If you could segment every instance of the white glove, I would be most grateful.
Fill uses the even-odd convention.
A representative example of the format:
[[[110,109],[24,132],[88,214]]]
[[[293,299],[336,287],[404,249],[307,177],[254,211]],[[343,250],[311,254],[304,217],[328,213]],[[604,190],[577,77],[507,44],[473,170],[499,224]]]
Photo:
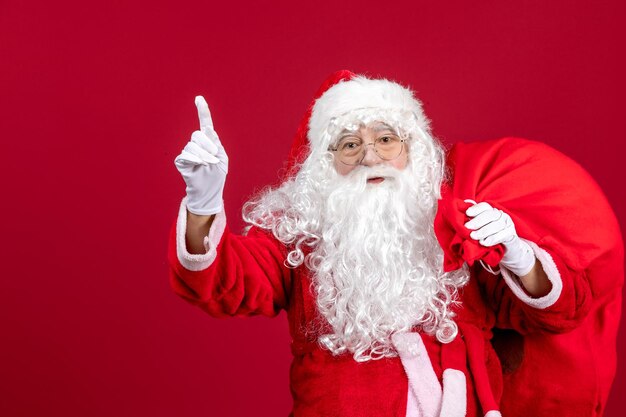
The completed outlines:
[[[194,101],[197,107],[200,125],[200,130],[192,133],[191,138],[180,155],[176,156],[175,163],[186,184],[187,202],[187,208],[191,213],[199,215],[212,215],[220,212],[223,207],[223,200],[222,195],[228,168],[228,157],[214,129],[208,105],[202,96],[197,96]]]
[[[475,204],[466,210],[466,215],[473,218],[464,225],[470,230],[474,230],[470,234],[471,238],[478,240],[481,245],[489,247],[502,243],[505,248],[505,253],[500,263],[502,265],[519,277],[527,274],[531,271],[535,264],[535,256],[531,246],[519,238],[512,220],[510,216],[501,210],[494,208],[485,202],[477,203],[472,200],[464,200],[467,202]]]

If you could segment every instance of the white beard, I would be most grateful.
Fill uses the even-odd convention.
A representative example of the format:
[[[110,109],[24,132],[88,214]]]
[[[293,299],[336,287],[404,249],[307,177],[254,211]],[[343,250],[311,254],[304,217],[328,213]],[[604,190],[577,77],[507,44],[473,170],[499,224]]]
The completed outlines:
[[[397,355],[391,343],[391,334],[410,331],[413,326],[428,323],[433,317],[432,307],[441,311],[441,305],[432,305],[441,289],[439,280],[443,253],[434,253],[429,246],[438,245],[434,235],[432,213],[422,211],[417,203],[417,191],[410,168],[401,171],[385,166],[378,166],[373,168],[359,167],[345,177],[334,178],[329,187],[325,207],[322,211],[321,238],[307,263],[314,272],[313,285],[317,298],[318,309],[332,327],[334,333],[322,335],[319,341],[336,355],[349,350],[358,362]],[[367,184],[367,177],[386,176],[385,182],[378,184]]]
[[[457,297],[457,290],[467,282],[469,276],[466,269],[443,273],[443,253],[434,234],[434,221],[442,172],[440,159],[432,155],[436,152],[435,146],[414,142],[408,166],[401,171],[382,165],[373,168],[359,167],[344,177],[336,173],[331,158],[311,156],[304,164],[297,175],[277,189],[265,191],[256,201],[249,201],[244,207],[244,218],[248,223],[271,231],[277,239],[290,247],[287,263],[295,268],[304,263],[312,272],[311,288],[315,295],[319,312],[331,326],[332,333],[318,335],[319,343],[336,355],[350,352],[357,362],[398,356],[390,339],[394,333],[410,331],[416,326],[419,331],[436,336],[441,343],[451,342],[458,332],[451,309]],[[391,176],[379,184],[367,184],[367,176]],[[302,246],[310,246],[313,250],[305,256]]]

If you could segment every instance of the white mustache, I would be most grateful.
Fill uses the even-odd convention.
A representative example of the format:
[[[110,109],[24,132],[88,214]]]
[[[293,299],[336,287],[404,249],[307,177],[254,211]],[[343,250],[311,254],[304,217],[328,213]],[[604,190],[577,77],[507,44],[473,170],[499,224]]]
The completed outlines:
[[[365,182],[369,179],[379,177],[394,179],[398,179],[401,173],[401,171],[395,168],[388,166],[382,165],[372,167],[359,167],[352,171],[348,176],[349,179],[358,183]]]

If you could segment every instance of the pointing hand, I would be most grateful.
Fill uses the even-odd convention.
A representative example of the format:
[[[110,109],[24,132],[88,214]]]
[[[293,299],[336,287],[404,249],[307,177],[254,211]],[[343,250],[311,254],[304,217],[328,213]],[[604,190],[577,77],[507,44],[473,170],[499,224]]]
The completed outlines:
[[[176,157],[175,164],[186,184],[187,200],[187,209],[192,213],[200,215],[208,215],[215,214],[221,211],[223,207],[222,195],[228,168],[228,157],[214,129],[210,111],[206,102],[202,96],[197,96],[195,100],[199,119],[200,129],[192,133],[190,141],[186,145],[180,155]]]

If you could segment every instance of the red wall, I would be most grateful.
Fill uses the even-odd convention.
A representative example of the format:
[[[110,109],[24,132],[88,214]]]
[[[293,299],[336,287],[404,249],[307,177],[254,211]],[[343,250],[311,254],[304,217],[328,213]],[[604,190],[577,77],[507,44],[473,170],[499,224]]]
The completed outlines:
[[[394,79],[413,86],[424,103],[437,135],[447,143],[512,135],[541,140],[579,161],[603,187],[624,228],[626,213],[622,158],[625,148],[625,7],[623,1],[445,2],[413,1],[377,3],[313,2],[314,6],[258,2],[147,2],[130,5],[125,2],[3,2],[0,6],[0,135],[2,139],[2,251],[5,267],[0,288],[0,416],[286,416],[291,405],[288,386],[289,340],[284,314],[276,319],[214,320],[176,297],[167,286],[166,240],[185,186],[172,162],[197,126],[193,96],[203,93],[211,106],[216,128],[232,160],[225,197],[232,230],[240,230],[240,204],[256,189],[275,180],[300,118],[320,82],[332,71],[343,68]],[[626,369],[622,359],[606,415],[616,417],[626,402]],[[619,349],[624,349],[626,333],[621,331]]]

